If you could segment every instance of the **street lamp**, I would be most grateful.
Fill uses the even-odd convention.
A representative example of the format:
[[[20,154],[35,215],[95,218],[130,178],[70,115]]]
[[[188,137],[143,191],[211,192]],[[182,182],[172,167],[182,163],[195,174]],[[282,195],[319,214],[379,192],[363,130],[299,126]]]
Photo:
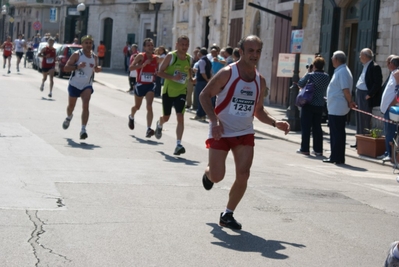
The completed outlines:
[[[155,13],[155,19],[153,35],[154,40],[154,45],[156,48],[157,44],[157,37],[158,13],[163,2],[163,0],[150,0],[150,3],[154,5]]]
[[[5,19],[7,12],[7,7],[8,6],[4,5],[3,4],[1,12],[2,16],[2,35],[1,33],[0,37],[2,36],[4,42],[5,40]]]
[[[80,15],[79,32],[79,43],[81,38],[82,37],[83,23],[83,15],[86,8],[85,4],[85,0],[78,0],[79,3],[77,7],[77,11],[78,11]]]

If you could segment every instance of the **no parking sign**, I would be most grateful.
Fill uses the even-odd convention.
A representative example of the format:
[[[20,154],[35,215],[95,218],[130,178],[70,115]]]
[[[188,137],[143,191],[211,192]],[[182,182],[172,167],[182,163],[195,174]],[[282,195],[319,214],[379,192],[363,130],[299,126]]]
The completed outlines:
[[[41,29],[41,23],[39,21],[35,21],[32,26],[34,30],[38,30],[37,31]]]

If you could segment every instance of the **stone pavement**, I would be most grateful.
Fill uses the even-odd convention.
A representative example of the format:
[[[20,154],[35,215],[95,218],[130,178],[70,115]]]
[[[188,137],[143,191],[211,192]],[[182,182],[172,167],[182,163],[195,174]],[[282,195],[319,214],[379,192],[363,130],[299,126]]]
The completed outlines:
[[[95,74],[95,82],[99,83],[111,89],[125,93],[129,89],[128,76],[123,70],[115,70],[103,69],[103,71]],[[298,144],[298,148],[300,147],[301,137],[301,131],[291,131],[288,135],[284,135],[281,131],[268,125],[259,122],[255,117],[254,122],[255,131],[279,139]],[[350,145],[355,144],[356,139],[355,137],[356,131],[355,126],[347,125],[346,130],[347,136],[346,143],[347,141],[346,154],[347,157],[355,158],[372,162],[378,164],[382,164],[382,161],[377,159],[358,155],[356,149],[350,147]],[[286,109],[283,108],[265,104],[266,110],[275,118],[282,121],[286,116]],[[322,129],[324,133],[323,154],[327,158],[330,153],[330,144],[329,129],[327,124],[322,124]],[[392,169],[392,164],[386,161],[385,165]],[[154,102],[162,103],[160,98],[155,98]],[[294,154],[297,152],[293,151],[291,152]],[[188,112],[189,116],[192,115]]]

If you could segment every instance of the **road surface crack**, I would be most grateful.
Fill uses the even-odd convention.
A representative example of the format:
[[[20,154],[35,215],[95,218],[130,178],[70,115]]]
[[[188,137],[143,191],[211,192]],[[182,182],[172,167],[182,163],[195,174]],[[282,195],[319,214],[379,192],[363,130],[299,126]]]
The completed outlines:
[[[42,236],[45,232],[44,227],[45,223],[38,217],[38,211],[32,211],[26,210],[26,214],[28,215],[29,219],[33,224],[34,228],[29,239],[28,238],[28,242],[31,246],[33,250],[33,253],[36,259],[36,264],[34,266],[39,267],[44,258],[47,257],[47,252],[51,255],[55,256],[59,259],[55,261],[58,261],[61,257],[61,259],[65,264],[65,261],[70,262],[72,261],[65,256],[61,254],[55,252],[51,249],[46,247],[40,243],[41,234]]]

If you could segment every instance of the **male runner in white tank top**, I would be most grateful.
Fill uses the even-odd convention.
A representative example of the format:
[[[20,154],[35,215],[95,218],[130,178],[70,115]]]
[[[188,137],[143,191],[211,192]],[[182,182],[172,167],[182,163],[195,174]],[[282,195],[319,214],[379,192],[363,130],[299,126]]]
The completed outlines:
[[[63,128],[67,129],[73,116],[73,112],[78,98],[81,97],[82,101],[82,114],[81,118],[82,122],[82,126],[80,134],[80,139],[86,139],[88,136],[86,131],[86,127],[89,116],[89,103],[93,89],[92,85],[94,76],[94,72],[100,72],[101,68],[98,64],[98,57],[92,52],[93,40],[92,35],[86,35],[81,38],[82,49],[75,52],[69,59],[64,68],[66,72],[72,71],[69,81],[68,90],[69,94],[67,110],[67,117],[63,123]]]
[[[209,138],[206,142],[206,146],[209,150],[209,162],[202,180],[205,189],[210,190],[214,183],[220,182],[225,177],[225,163],[229,150],[231,150],[236,164],[236,179],[230,190],[228,202],[225,211],[221,213],[219,225],[235,229],[241,229],[241,224],[234,219],[233,213],[245,193],[254,154],[254,139],[253,116],[257,117],[260,121],[278,128],[288,134],[291,125],[284,121],[277,121],[264,109],[263,102],[266,92],[266,82],[256,69],[261,53],[263,44],[259,37],[253,35],[242,39],[239,43],[241,57],[238,62],[225,67],[216,74],[205,87],[200,95],[201,104],[209,119]],[[217,96],[215,109],[213,108],[211,98]]]

